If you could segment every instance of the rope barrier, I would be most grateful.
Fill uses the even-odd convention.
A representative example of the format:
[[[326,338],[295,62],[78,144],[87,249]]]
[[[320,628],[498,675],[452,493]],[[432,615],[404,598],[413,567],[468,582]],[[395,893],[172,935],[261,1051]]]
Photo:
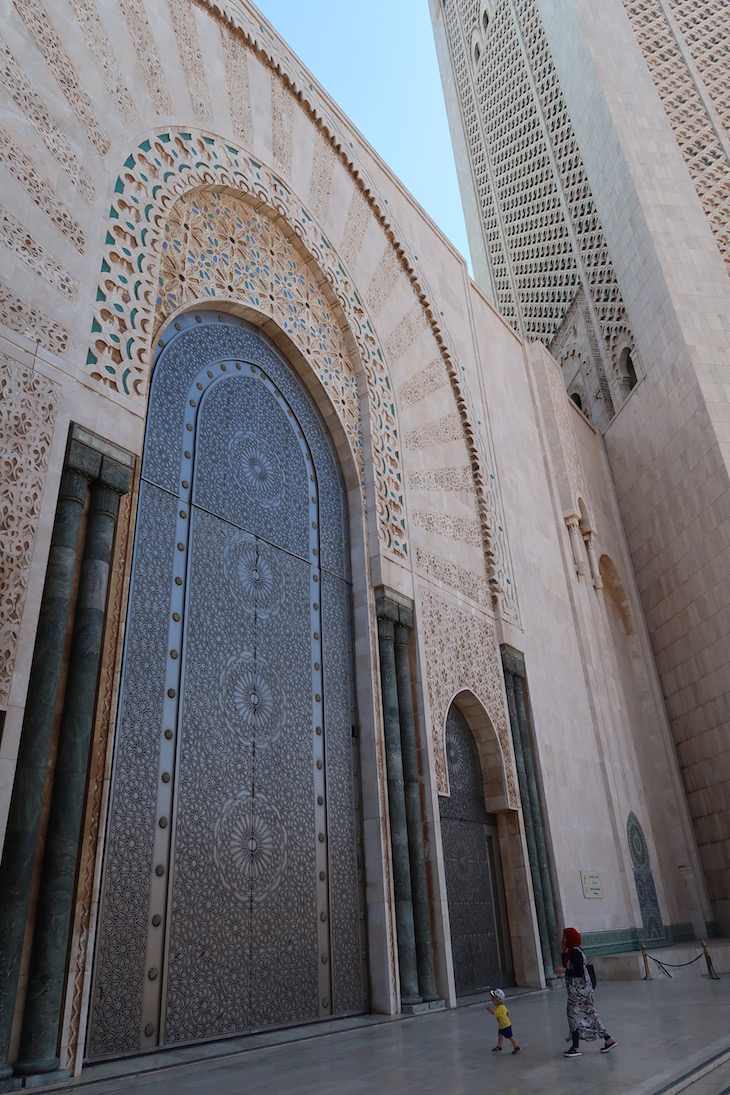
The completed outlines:
[[[719,975],[715,972],[706,942],[702,939],[701,943],[703,951],[694,958],[684,963],[670,963],[662,961],[647,953],[645,944],[641,943],[641,947],[645,970],[645,980],[651,979],[651,975],[648,960],[650,959],[671,979],[670,968],[681,968],[692,965],[704,956],[706,962],[709,978],[715,980],[720,980]]]

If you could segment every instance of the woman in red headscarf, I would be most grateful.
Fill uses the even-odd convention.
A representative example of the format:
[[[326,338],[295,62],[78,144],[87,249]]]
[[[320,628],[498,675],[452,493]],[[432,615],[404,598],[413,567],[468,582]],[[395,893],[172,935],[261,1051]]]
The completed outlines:
[[[564,1052],[564,1056],[572,1058],[583,1055],[578,1047],[580,1039],[591,1041],[601,1036],[605,1042],[600,1052],[609,1052],[617,1043],[603,1025],[595,1007],[592,985],[587,967],[586,957],[580,946],[581,936],[577,930],[571,927],[566,927],[563,932],[561,943],[563,965],[554,969],[557,974],[565,977],[568,997],[567,1014],[572,1043],[572,1047]]]

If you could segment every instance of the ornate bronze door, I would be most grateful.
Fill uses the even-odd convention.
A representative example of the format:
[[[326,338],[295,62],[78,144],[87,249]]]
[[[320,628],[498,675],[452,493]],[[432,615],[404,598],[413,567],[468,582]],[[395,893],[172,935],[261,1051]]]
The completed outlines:
[[[241,321],[212,312],[182,317],[159,350],[152,383],[140,495],[92,1002],[90,1057],[119,1054],[364,1010],[364,942],[359,844],[353,800],[359,797],[353,748],[354,702],[347,516],[344,491],[332,447],[311,401],[287,365],[262,337]]]
[[[461,712],[452,704],[446,720],[446,745],[451,797],[440,797],[440,816],[456,994],[465,995],[506,983],[504,960],[500,961],[500,942],[498,935],[500,904],[496,889],[499,872],[489,831],[497,821],[486,813],[480,762],[471,732]]]

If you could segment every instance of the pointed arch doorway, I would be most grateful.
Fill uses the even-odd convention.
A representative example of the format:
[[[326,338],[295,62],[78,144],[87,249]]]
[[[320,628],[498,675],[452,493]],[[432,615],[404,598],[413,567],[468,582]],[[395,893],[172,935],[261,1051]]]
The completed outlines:
[[[364,1011],[366,992],[361,846],[356,818],[359,764],[353,753],[355,714],[349,538],[345,493],[333,446],[311,400],[291,368],[256,329],[230,315],[205,311],[178,317],[159,346],[151,389],[139,500],[92,996],[88,1047],[93,1059]]]
[[[440,822],[448,905],[456,997],[477,993],[494,987],[514,984],[514,980],[498,836],[497,817],[486,810],[481,763],[472,732],[459,707],[452,703],[446,721],[446,748],[450,794],[439,799]]]

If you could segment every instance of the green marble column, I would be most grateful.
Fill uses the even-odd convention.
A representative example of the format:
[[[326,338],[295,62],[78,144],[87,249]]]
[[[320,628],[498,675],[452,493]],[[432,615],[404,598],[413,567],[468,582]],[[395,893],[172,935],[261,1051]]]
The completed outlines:
[[[13,1073],[7,1062],[23,944],[52,732],[70,606],[82,515],[86,497],[88,475],[95,472],[96,467],[84,466],[84,452],[74,466],[67,466],[62,476],[35,645],[0,874],[0,1079]]]
[[[538,791],[532,753],[532,745],[529,732],[527,706],[525,701],[523,681],[520,675],[515,675],[514,680],[515,701],[527,781],[528,792],[535,833],[535,844],[542,889],[548,938],[552,958],[548,976],[554,976],[554,967],[562,964],[551,881],[547,856],[547,850],[538,796]]]
[[[508,705],[520,794],[528,851],[529,866],[532,880],[543,962],[546,977],[553,977],[553,972],[541,876],[539,870],[533,817],[530,802],[524,756],[520,734],[515,691],[515,675],[510,671],[505,669],[505,677]]]
[[[391,619],[380,617],[378,621],[379,649],[385,737],[390,828],[401,997],[401,1004],[407,1006],[423,1003],[419,993],[407,825],[404,786],[394,640],[395,625]]]
[[[411,879],[419,992],[425,1002],[436,1002],[439,998],[436,992],[424,850],[423,822],[419,787],[408,641],[408,630],[401,622],[395,625],[395,654],[400,731]],[[399,616],[403,617],[404,609],[400,607]]]
[[[120,496],[119,490],[100,479],[93,483],[84,547],[50,811],[36,915],[19,1055],[14,1071],[21,1075],[43,1074],[60,1068],[57,1048],[69,939],[72,923],[77,860],[84,805],[90,742],[94,717],[110,569]],[[104,458],[101,474],[126,490],[130,484],[130,470]]]

